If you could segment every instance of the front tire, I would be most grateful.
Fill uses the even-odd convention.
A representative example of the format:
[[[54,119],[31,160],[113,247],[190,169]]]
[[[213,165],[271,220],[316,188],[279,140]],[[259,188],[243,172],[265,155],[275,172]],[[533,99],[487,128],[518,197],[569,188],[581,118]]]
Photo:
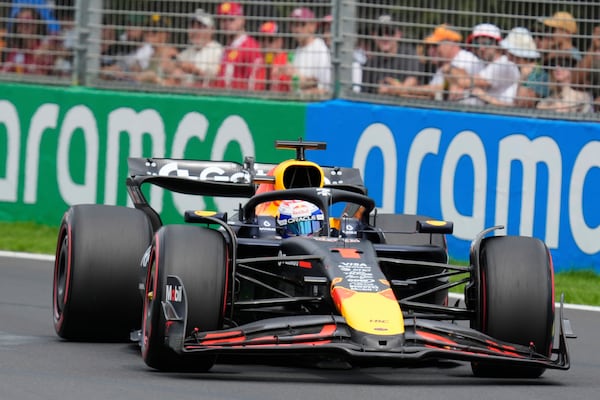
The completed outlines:
[[[122,207],[98,205],[77,205],[68,209],[63,218],[59,231],[55,261],[53,285],[53,316],[55,331],[60,337],[70,340],[127,340],[131,330],[139,329],[142,305],[138,288],[140,260],[151,239],[151,227],[145,215],[139,210]]]
[[[553,341],[554,307],[554,289],[552,261],[547,248],[543,242],[535,238],[514,236],[486,238],[482,240],[480,254],[480,286],[476,320],[472,321],[472,327],[494,338],[511,343],[527,346],[534,344],[537,352],[546,356],[551,355]],[[541,367],[520,367],[489,364],[476,362],[471,364],[475,376],[495,377],[537,378],[546,370]]]
[[[144,317],[142,337],[142,356],[147,366],[164,371],[190,371],[199,372],[206,371],[212,367],[216,358],[211,355],[201,356],[196,354],[191,362],[177,354],[165,344],[167,333],[167,322],[163,313],[162,302],[165,298],[165,288],[168,275],[178,276],[184,286],[187,299],[186,337],[196,329],[201,332],[221,329],[223,325],[227,280],[227,255],[225,239],[221,233],[215,230],[195,226],[174,225],[161,228],[155,236],[152,246],[144,299]]]

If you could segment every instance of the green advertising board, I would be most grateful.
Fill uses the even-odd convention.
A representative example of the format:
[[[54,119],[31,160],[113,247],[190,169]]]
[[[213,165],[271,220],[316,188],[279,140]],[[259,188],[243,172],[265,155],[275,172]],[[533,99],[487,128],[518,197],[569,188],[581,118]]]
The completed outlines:
[[[91,89],[38,86],[18,84],[0,84],[0,221],[32,221],[57,226],[68,205],[89,203],[127,205],[128,201],[125,185],[128,157],[160,157],[243,162],[244,156],[254,156],[259,162],[278,162],[293,155],[274,150],[275,139],[296,139],[304,136],[306,107],[303,103],[269,101],[235,98],[117,92]],[[179,219],[183,208],[210,209],[229,207],[234,199],[225,204],[210,198],[187,198],[152,188],[148,194],[151,203],[167,221]]]

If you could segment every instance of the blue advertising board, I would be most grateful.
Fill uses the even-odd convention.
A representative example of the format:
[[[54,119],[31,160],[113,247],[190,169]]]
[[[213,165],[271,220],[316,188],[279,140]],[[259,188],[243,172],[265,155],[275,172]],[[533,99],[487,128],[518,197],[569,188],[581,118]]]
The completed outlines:
[[[454,222],[454,233],[448,240],[450,256],[459,260],[467,260],[470,243],[477,233],[488,227],[501,225],[506,228],[496,233],[537,237],[546,243],[553,256],[556,271],[575,269],[593,269],[600,273],[600,130],[600,123],[563,121],[443,111],[368,104],[337,100],[308,106],[305,139],[327,141],[327,151],[311,153],[309,157],[325,165],[353,166],[361,169],[368,189],[381,211],[425,215]]]

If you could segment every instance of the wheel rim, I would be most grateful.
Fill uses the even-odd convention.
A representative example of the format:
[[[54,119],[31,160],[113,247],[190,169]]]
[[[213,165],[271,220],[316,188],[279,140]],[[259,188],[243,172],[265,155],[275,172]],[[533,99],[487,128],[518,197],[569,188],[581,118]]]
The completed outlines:
[[[142,357],[146,361],[148,352],[149,342],[151,339],[152,330],[153,310],[157,284],[157,268],[155,248],[153,247],[151,251],[150,257],[148,265],[149,265],[146,282],[144,296],[143,318],[142,325]]]
[[[54,303],[54,317],[58,329],[62,323],[62,318],[67,302],[69,279],[69,238],[67,234],[65,234],[61,242],[60,249],[58,253],[55,269],[54,284],[53,296],[54,298],[53,305]]]

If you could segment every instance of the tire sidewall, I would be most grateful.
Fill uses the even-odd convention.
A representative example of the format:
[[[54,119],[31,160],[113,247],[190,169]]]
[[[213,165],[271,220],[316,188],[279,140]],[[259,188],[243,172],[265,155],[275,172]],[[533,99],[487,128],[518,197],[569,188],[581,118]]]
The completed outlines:
[[[165,345],[167,334],[167,322],[164,315],[161,302],[165,297],[165,288],[168,275],[175,275],[179,277],[186,289],[188,305],[188,313],[186,320],[186,337],[196,328],[201,331],[221,329],[223,321],[223,307],[226,288],[227,262],[224,238],[220,232],[195,226],[165,226],[156,233],[151,247],[145,289],[142,331],[142,357],[147,365],[155,369],[174,371],[203,371],[211,367],[214,362],[214,357],[207,357],[205,361],[198,357],[194,363],[190,363]],[[197,266],[192,269],[183,267],[177,258],[181,260],[187,257],[177,257],[187,249],[194,254],[194,262]],[[197,281],[206,275],[208,286],[214,288],[215,292],[206,293],[206,288],[198,290]],[[196,253],[205,251],[214,256],[211,261]]]
[[[475,319],[472,323],[472,327],[498,340],[525,346],[535,345],[535,350],[542,355],[549,357],[552,351],[554,324],[554,289],[552,261],[547,248],[543,242],[532,237],[503,236],[484,239],[481,244],[479,275],[480,286]],[[543,373],[544,368],[528,368],[500,367],[489,364],[473,363],[474,372],[479,375],[486,376],[537,377]]]

